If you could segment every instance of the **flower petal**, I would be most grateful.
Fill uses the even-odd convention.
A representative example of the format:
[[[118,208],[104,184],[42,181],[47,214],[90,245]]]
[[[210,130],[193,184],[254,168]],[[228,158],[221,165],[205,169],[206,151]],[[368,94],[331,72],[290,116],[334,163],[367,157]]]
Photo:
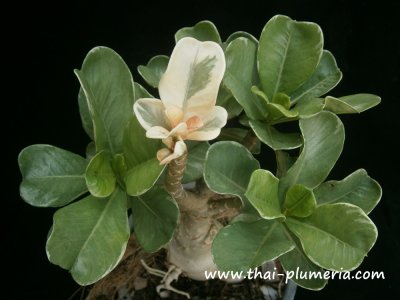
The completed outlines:
[[[174,152],[163,159],[160,163],[161,165],[163,164],[167,164],[173,160],[183,155],[187,150],[186,144],[182,141],[177,141],[174,148]]]
[[[181,137],[183,139],[187,136],[188,132],[187,124],[183,122],[181,122],[174,128],[170,131],[169,136],[174,137],[172,136]]]
[[[172,128],[178,125],[182,120],[184,116],[183,110],[175,106],[170,106],[165,109],[165,113],[169,121]]]
[[[219,86],[224,74],[225,68],[225,59],[223,51],[217,43],[208,41],[202,42],[192,38],[188,37],[179,40],[174,49],[172,54],[166,71],[162,77],[159,84],[159,91],[161,99],[166,107],[173,106],[181,108],[185,113],[190,112],[201,115],[207,113],[215,104]]]
[[[164,144],[165,145],[170,149],[173,149],[175,143],[174,142],[173,138],[172,137],[168,137],[163,139],[162,140],[162,141]]]
[[[200,117],[196,116],[193,116],[186,120],[187,127],[189,131],[193,131],[198,129],[204,126],[204,123]]]
[[[159,150],[158,151],[156,155],[157,159],[161,162],[162,161],[173,153],[172,152],[171,150],[166,148],[163,148]]]
[[[197,140],[202,141],[211,140],[217,137],[220,133],[222,127],[224,127],[227,121],[227,112],[224,108],[219,106],[215,106],[209,114],[204,118],[203,117],[204,126],[195,131],[188,134],[186,138],[188,140]]]
[[[146,131],[146,137],[156,139],[164,139],[170,136],[170,131],[160,126],[153,126]]]
[[[165,110],[163,103],[159,99],[149,98],[141,98],[136,101],[133,106],[135,114],[139,122],[145,130],[149,130],[151,127],[158,126],[168,128],[168,124],[166,118],[164,110]]]

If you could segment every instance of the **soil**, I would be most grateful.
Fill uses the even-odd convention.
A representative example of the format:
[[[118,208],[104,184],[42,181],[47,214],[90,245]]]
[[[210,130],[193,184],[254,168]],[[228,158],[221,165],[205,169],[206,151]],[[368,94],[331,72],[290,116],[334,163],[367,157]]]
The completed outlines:
[[[107,276],[92,286],[89,290],[86,300],[124,300],[137,299],[141,300],[148,299],[165,299],[180,300],[187,299],[185,296],[170,292],[165,293],[166,298],[161,298],[157,293],[156,288],[160,283],[161,277],[149,274],[140,261],[143,259],[149,267],[165,271],[169,268],[165,264],[165,252],[163,250],[153,254],[143,252],[138,246],[133,236],[128,245],[127,250],[120,264]],[[172,283],[173,287],[181,291],[187,292],[191,295],[191,299],[224,300],[236,299],[240,300],[249,299],[264,300],[265,298],[260,289],[261,286],[267,286],[272,287],[277,290],[282,289],[282,285],[278,282],[271,283],[261,279],[249,280],[244,280],[238,283],[226,283],[225,281],[217,280],[200,281],[192,280],[181,275],[178,280]]]

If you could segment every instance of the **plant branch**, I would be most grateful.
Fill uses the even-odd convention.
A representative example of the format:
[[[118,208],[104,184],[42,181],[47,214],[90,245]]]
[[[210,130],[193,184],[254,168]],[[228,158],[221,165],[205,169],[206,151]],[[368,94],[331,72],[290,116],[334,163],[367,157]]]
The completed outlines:
[[[209,201],[209,214],[216,219],[227,218],[231,218],[238,214],[240,210],[242,207],[242,203],[240,199],[237,197],[231,196],[225,198],[213,199]]]
[[[194,193],[185,189],[182,184],[182,181],[187,162],[187,157],[188,155],[186,151],[183,155],[175,159],[168,164],[166,176],[165,181],[165,186],[167,191],[176,201],[181,211],[190,211],[197,210],[202,208],[206,205],[206,201],[199,201],[205,198],[201,195],[197,195]]]
[[[181,183],[183,178],[186,166],[187,160],[187,151],[183,155],[173,160],[168,164],[166,177],[165,181],[165,185],[166,189],[177,202],[182,202],[187,198],[186,191]]]

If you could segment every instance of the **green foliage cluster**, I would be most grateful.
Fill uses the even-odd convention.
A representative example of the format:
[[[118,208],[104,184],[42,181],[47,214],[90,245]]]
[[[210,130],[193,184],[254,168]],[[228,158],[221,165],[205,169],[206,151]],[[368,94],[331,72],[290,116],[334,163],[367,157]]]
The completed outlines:
[[[381,187],[363,170],[358,170],[339,181],[325,181],[340,155],[344,143],[345,131],[338,114],[360,113],[378,104],[381,98],[370,94],[359,94],[341,97],[324,96],[340,82],[342,75],[332,54],[323,48],[323,36],[320,27],[314,23],[294,21],[287,16],[274,16],[265,26],[258,40],[247,32],[235,32],[223,43],[214,24],[204,21],[178,31],[175,40],[190,36],[202,41],[215,41],[224,49],[227,67],[216,103],[227,110],[230,119],[237,118],[243,126],[239,128],[224,128],[217,142],[211,145],[205,142],[188,144],[189,156],[184,182],[190,182],[203,178],[210,189],[217,193],[238,196],[244,204],[241,213],[219,232],[213,243],[213,254],[215,262],[221,270],[249,270],[277,257],[286,271],[298,268],[304,271],[352,270],[358,267],[376,241],[377,229],[368,216],[381,198]],[[132,78],[131,72],[118,54],[106,47],[97,47],[89,52],[81,68],[75,72],[81,84],[78,100],[83,127],[91,139],[85,158],[51,145],[33,145],[23,149],[19,156],[19,164],[23,179],[20,188],[21,197],[31,205],[42,207],[61,207],[54,215],[54,222],[47,241],[46,250],[50,261],[70,271],[74,279],[81,285],[94,283],[107,274],[117,265],[125,250],[130,234],[134,232],[141,246],[147,251],[157,251],[171,240],[179,218],[179,210],[175,201],[162,187],[164,167],[159,165],[155,154],[161,147],[160,141],[148,139],[133,113],[132,106],[137,99],[152,96]],[[138,68],[139,73],[151,87],[156,88],[170,58],[161,54]],[[260,142],[274,150],[277,158],[277,174],[262,169],[253,154],[260,153]],[[301,287],[318,290],[326,285],[325,279],[295,280]],[[250,151],[240,144],[250,131],[259,139]],[[282,132],[278,124],[292,121],[299,125],[298,132]],[[290,156],[288,150],[299,149],[297,155]]]

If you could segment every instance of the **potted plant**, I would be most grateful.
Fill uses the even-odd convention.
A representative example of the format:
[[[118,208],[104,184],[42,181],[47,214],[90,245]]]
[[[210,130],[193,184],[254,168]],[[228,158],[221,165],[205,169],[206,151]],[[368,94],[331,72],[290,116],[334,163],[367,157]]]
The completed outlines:
[[[262,269],[262,280],[276,282],[279,295],[289,278],[303,288],[318,290],[324,287],[331,271],[347,273],[358,267],[376,241],[378,231],[368,215],[381,199],[381,187],[362,168],[341,180],[325,181],[341,153],[344,142],[344,126],[337,115],[362,112],[380,103],[380,97],[370,94],[359,94],[341,97],[325,96],[343,78],[332,54],[323,48],[323,36],[320,27],[315,23],[295,21],[279,14],[267,22],[258,40],[247,32],[235,32],[223,43],[216,28],[209,20],[180,30],[175,34],[176,45],[170,57],[163,55],[156,56],[137,70],[150,87],[159,90],[156,98],[134,80],[129,69],[117,53],[107,47],[96,47],[88,53],[80,70],[74,70],[81,84],[78,101],[83,126],[90,139],[85,158],[51,145],[33,145],[21,150],[19,164],[23,178],[20,188],[21,197],[31,205],[42,207],[61,207],[54,215],[54,221],[47,240],[46,249],[49,260],[69,271],[77,283],[84,286],[98,282],[88,296],[91,300],[100,295],[113,299],[137,291],[146,286],[145,273],[163,277],[155,288],[162,297],[172,292],[189,298],[188,292],[173,286],[180,276],[200,281],[218,277],[229,282],[241,282]],[[265,170],[258,161],[261,145],[272,149],[275,154],[276,170]]]

